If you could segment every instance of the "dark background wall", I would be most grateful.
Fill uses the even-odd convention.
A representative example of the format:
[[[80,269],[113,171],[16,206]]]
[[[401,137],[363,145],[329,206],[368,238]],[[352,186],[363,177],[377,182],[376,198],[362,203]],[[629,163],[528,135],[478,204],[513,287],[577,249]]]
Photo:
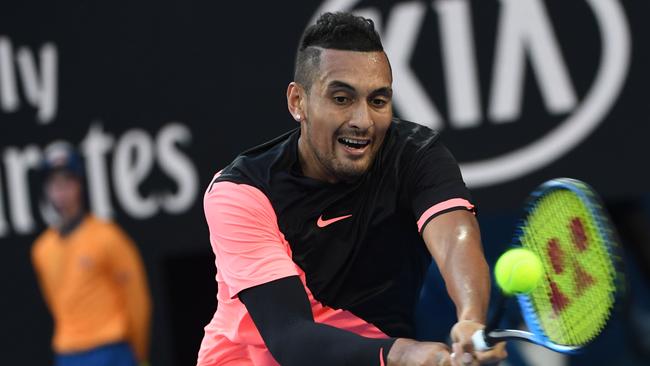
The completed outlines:
[[[164,1],[56,2],[25,0],[0,4],[0,275],[3,360],[37,366],[49,363],[51,322],[38,290],[29,257],[30,245],[45,225],[40,209],[41,189],[35,169],[41,152],[51,142],[64,139],[82,148],[89,174],[89,205],[96,213],[114,218],[137,242],[145,261],[154,299],[152,358],[153,365],[187,365],[193,362],[206,323],[216,307],[213,259],[201,207],[202,193],[213,175],[239,152],[296,126],[286,111],[285,90],[292,77],[293,54],[302,30],[317,13],[333,5],[374,15],[395,70],[396,114],[444,130],[443,138],[461,164],[480,210],[486,249],[492,259],[505,245],[525,194],[546,179],[564,175],[585,180],[600,191],[630,233],[633,263],[643,274],[647,233],[634,229],[648,224],[647,203],[650,190],[650,175],[647,168],[649,124],[648,119],[648,3],[640,1],[593,0],[589,1],[532,0],[472,1],[363,1],[237,2]],[[580,124],[592,126],[581,137],[567,131],[549,139],[554,131]],[[499,113],[495,99],[501,84],[502,91],[516,90],[499,105],[506,108]],[[538,155],[517,153],[538,145]],[[514,52],[502,51],[509,44]]]

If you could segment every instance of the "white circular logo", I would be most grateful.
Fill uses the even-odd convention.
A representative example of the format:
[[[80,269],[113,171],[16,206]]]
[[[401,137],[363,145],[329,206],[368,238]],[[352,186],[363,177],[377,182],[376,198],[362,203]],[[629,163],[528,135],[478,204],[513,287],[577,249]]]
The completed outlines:
[[[629,30],[623,8],[617,0],[586,0],[594,15],[601,39],[600,62],[593,82],[582,100],[577,100],[542,0],[501,0],[492,79],[489,98],[488,115],[492,123],[504,123],[519,117],[525,59],[526,54],[530,57],[547,111],[566,115],[562,122],[526,145],[490,158],[461,162],[460,166],[465,180],[470,187],[480,187],[492,185],[518,178],[550,164],[584,141],[603,120],[615,102],[624,84],[629,66],[631,44]],[[360,0],[328,0],[321,5],[311,22],[324,12],[349,11],[375,20],[394,71],[395,107],[405,119],[417,121],[434,128],[443,128],[440,115],[408,64],[419,33],[419,27],[427,10],[426,3],[418,1],[398,3],[392,8],[386,24],[381,24],[381,13],[375,8],[354,9]],[[439,17],[441,53],[447,92],[450,125],[459,129],[475,127],[480,120],[480,99],[478,95],[476,64],[472,40],[471,18],[468,12],[470,0],[434,0],[430,4]]]

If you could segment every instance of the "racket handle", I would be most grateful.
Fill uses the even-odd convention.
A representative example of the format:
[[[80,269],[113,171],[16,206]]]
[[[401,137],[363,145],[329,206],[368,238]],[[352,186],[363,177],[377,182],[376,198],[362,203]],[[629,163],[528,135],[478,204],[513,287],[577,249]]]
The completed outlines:
[[[493,346],[485,336],[484,330],[477,330],[472,336],[472,340],[473,346],[475,351],[481,352],[489,350],[493,348]]]

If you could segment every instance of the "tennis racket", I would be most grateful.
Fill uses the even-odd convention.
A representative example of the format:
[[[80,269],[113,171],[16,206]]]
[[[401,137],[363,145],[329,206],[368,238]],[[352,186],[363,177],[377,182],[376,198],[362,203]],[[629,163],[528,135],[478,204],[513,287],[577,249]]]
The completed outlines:
[[[524,216],[516,230],[512,246],[525,248],[534,252],[542,260],[544,275],[535,288],[529,293],[516,295],[524,319],[529,331],[510,329],[496,329],[504,309],[506,298],[502,295],[496,313],[484,330],[476,332],[472,338],[475,350],[480,351],[488,350],[498,342],[506,340],[527,341],[561,353],[574,353],[596,338],[607,323],[622,288],[623,278],[617,248],[618,237],[595,191],[585,183],[574,179],[558,178],[544,183],[531,194],[526,203]]]

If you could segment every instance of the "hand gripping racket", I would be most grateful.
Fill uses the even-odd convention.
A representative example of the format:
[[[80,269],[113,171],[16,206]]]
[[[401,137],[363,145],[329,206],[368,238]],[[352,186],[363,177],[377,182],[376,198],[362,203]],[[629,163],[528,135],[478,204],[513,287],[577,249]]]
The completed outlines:
[[[530,293],[516,295],[524,319],[529,331],[510,329],[496,329],[505,305],[505,297],[501,296],[496,313],[484,330],[476,332],[472,338],[475,350],[482,351],[490,349],[495,343],[506,340],[519,340],[534,343],[561,353],[574,353],[597,337],[609,319],[623,282],[620,259],[617,253],[617,235],[595,192],[586,184],[575,179],[559,178],[544,183],[531,194],[525,206],[525,214],[514,235],[513,246],[525,248],[535,253],[542,262],[543,272],[541,280]]]

